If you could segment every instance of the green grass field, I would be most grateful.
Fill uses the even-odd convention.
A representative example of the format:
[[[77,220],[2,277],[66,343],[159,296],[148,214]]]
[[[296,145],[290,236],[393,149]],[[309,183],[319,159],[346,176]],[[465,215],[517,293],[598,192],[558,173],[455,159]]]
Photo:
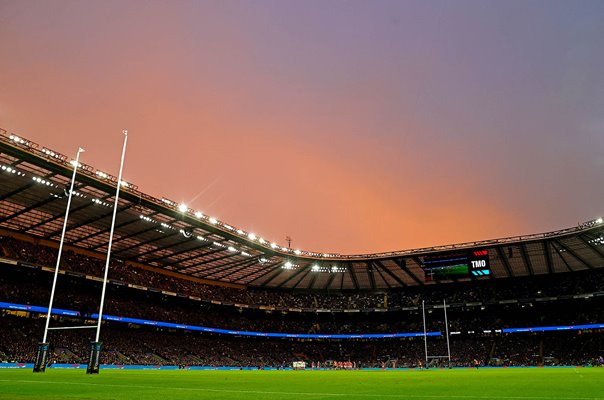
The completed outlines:
[[[604,399],[604,368],[566,368],[562,369],[508,369],[401,371],[163,371],[145,371],[103,370],[99,376],[87,376],[83,370],[48,370],[43,374],[35,374],[28,370],[0,370],[0,399],[162,399],[244,399],[289,400],[336,399],[341,398],[349,400],[386,399],[498,399],[530,400],[551,399],[583,400]]]

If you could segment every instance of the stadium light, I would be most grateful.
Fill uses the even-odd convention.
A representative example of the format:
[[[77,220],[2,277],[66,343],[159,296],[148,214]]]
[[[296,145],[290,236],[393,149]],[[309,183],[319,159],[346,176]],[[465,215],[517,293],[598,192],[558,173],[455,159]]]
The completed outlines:
[[[42,152],[48,156],[56,159],[60,161],[64,161],[68,158],[67,157],[61,154],[44,147],[42,150]]]
[[[204,214],[198,211],[197,210],[194,214],[196,218],[200,219],[204,217]]]
[[[2,170],[7,172],[10,173],[15,174],[19,176],[25,176],[26,174],[14,168],[12,168],[9,166],[2,165],[1,168]],[[35,178],[34,179],[35,181]]]
[[[9,139],[18,144],[26,145],[31,147],[33,143],[16,135],[10,135]]]
[[[93,203],[107,207],[111,207],[111,204],[105,202],[99,199],[95,198],[93,198],[92,201]],[[141,217],[142,219],[142,214]]]
[[[596,223],[601,224],[604,222],[603,217],[602,219],[601,217],[597,219],[596,222]]]
[[[188,206],[185,204],[179,204],[178,206],[178,210],[183,213],[188,211]]]
[[[249,235],[248,233],[248,238],[251,240],[256,240],[257,237],[256,236],[254,233],[250,233]]]
[[[213,224],[217,224],[218,222],[218,220],[212,217],[210,217],[209,220],[210,223]]]

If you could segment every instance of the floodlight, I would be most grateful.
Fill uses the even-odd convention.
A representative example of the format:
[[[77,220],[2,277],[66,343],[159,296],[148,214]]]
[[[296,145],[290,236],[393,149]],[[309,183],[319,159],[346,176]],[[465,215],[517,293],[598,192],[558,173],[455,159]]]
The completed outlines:
[[[256,236],[254,233],[250,233],[249,235],[248,233],[248,238],[251,240],[256,240],[257,237]]]
[[[188,210],[188,206],[184,204],[180,204],[178,207],[178,210],[181,212],[186,212]]]
[[[194,214],[196,218],[199,218],[197,219],[203,218],[204,215],[202,215],[204,214],[198,211],[197,210]]]

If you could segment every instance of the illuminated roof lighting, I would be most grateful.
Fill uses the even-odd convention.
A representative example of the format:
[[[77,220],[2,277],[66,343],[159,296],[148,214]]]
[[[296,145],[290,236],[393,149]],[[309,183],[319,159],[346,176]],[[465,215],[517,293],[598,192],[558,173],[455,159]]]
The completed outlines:
[[[597,219],[596,222],[596,223],[601,224],[604,222],[603,217],[602,219],[601,217]]]
[[[184,204],[179,204],[178,209],[181,212],[187,212],[188,210],[188,206]]]
[[[248,233],[248,238],[251,240],[256,240],[257,237],[256,236],[254,233],[250,233],[249,235]]]
[[[141,213],[140,218],[145,221],[154,223],[158,223],[157,221],[149,217],[142,214]]]
[[[45,147],[42,150],[43,153],[53,158],[63,161],[67,159],[67,157],[59,153],[53,151]]]
[[[15,174],[19,176],[25,176],[25,173],[22,172],[13,168],[2,166],[2,169],[13,174]]]
[[[161,200],[163,202],[166,204],[170,205],[171,206],[177,206],[177,203],[169,199],[165,198],[162,197]]]
[[[96,204],[105,206],[106,207],[111,207],[111,204],[108,203],[96,198],[93,198],[91,201]],[[143,217],[141,214],[141,218]]]
[[[218,220],[212,217],[210,217],[209,220],[210,223],[213,224],[217,224],[218,222]]]
[[[10,135],[9,139],[15,142],[15,143],[22,144],[29,146],[31,145],[31,142],[20,137],[16,135]]]
[[[47,186],[56,187],[56,185],[55,185],[49,181],[46,180],[35,176],[31,178],[36,182]],[[13,174],[17,172],[16,170],[9,168],[7,168],[7,172],[12,172]],[[75,192],[74,190],[74,194],[79,195]]]
[[[200,219],[204,217],[204,214],[198,211],[197,210],[194,214],[196,218]]]

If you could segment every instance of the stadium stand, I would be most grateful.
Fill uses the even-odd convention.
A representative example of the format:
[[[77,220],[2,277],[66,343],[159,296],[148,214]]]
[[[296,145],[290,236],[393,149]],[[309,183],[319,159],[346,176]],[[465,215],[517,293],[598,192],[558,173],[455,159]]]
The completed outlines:
[[[571,333],[511,334],[503,335],[497,331],[510,327],[588,324],[604,321],[602,298],[582,296],[603,290],[603,275],[601,271],[589,271],[576,279],[562,274],[534,278],[527,282],[502,287],[498,298],[499,285],[485,286],[467,302],[462,301],[450,309],[453,365],[468,366],[473,359],[480,359],[484,365],[531,365],[584,364],[593,363],[602,353],[603,332],[590,330]],[[354,360],[355,364],[374,367],[419,367],[423,361],[423,342],[421,338],[362,341],[273,340],[201,334],[170,329],[108,323],[104,337],[105,349],[101,362],[114,364],[244,366],[286,366],[302,355],[306,359],[324,363],[331,360]],[[211,304],[211,296],[204,302],[121,285],[110,285],[106,308],[108,314],[145,319],[260,332],[335,333],[385,333],[421,331],[421,316],[418,309],[404,311],[345,313],[277,313],[244,308],[228,303],[229,298],[219,297],[226,304]],[[0,301],[44,306],[48,299],[51,274],[32,265],[42,261],[28,256],[28,267],[4,263],[0,270]],[[34,356],[36,338],[42,328],[42,320],[38,315],[4,310],[2,318],[2,336],[0,351],[5,361],[30,362]],[[84,315],[95,312],[98,306],[99,282],[80,276],[64,275],[60,277],[55,307],[78,310]],[[80,332],[55,332],[49,337],[53,344],[52,362],[71,363],[84,362],[88,349],[88,338]],[[46,254],[33,248],[15,253],[16,242],[3,239],[4,256],[20,254]],[[491,297],[518,301],[513,303],[472,306],[475,299]],[[72,255],[66,258],[86,272],[92,273],[86,258]],[[446,342],[441,338],[430,341],[431,349],[436,353],[445,351]],[[441,318],[432,318],[430,309],[428,316],[430,329],[444,330]],[[545,296],[553,286],[570,297],[554,299]],[[268,299],[274,293],[263,291],[250,291],[245,296],[254,301],[254,293],[260,293],[259,299]],[[179,287],[195,286],[199,283],[184,280]],[[221,290],[211,295],[228,296],[231,290]],[[70,318],[56,317],[59,324],[69,324]],[[441,299],[434,293],[428,293],[426,299]],[[119,278],[139,275],[132,271]],[[149,282],[162,282],[159,278]]]
[[[301,360],[329,367],[341,361],[360,367],[421,367],[426,359],[423,337],[364,339],[339,339],[247,336],[238,331],[287,334],[388,334],[423,331],[422,304],[426,304],[427,330],[442,333],[428,340],[431,354],[445,354],[443,300],[447,301],[453,366],[471,366],[476,359],[483,365],[599,365],[604,354],[604,221],[599,218],[553,232],[384,253],[346,255],[298,250],[283,246],[172,201],[143,193],[133,184],[122,181],[105,312],[111,316],[215,328],[231,331],[223,334],[134,322],[107,321],[103,322],[101,362],[107,364],[179,365],[183,366],[284,367]],[[72,167],[67,157],[0,128],[0,303],[0,361],[33,362],[45,319],[34,307],[47,307]],[[92,314],[98,311],[112,203],[118,179],[83,163],[78,167],[77,184],[70,215],[54,307],[75,311],[72,315],[54,315],[52,325],[92,324]],[[90,331],[50,331],[51,363],[85,363],[90,349]],[[467,264],[461,275],[441,276],[437,264],[460,256]],[[564,326],[538,332],[525,327]],[[448,273],[455,270],[456,262],[443,268]],[[511,334],[509,328],[523,328]]]

